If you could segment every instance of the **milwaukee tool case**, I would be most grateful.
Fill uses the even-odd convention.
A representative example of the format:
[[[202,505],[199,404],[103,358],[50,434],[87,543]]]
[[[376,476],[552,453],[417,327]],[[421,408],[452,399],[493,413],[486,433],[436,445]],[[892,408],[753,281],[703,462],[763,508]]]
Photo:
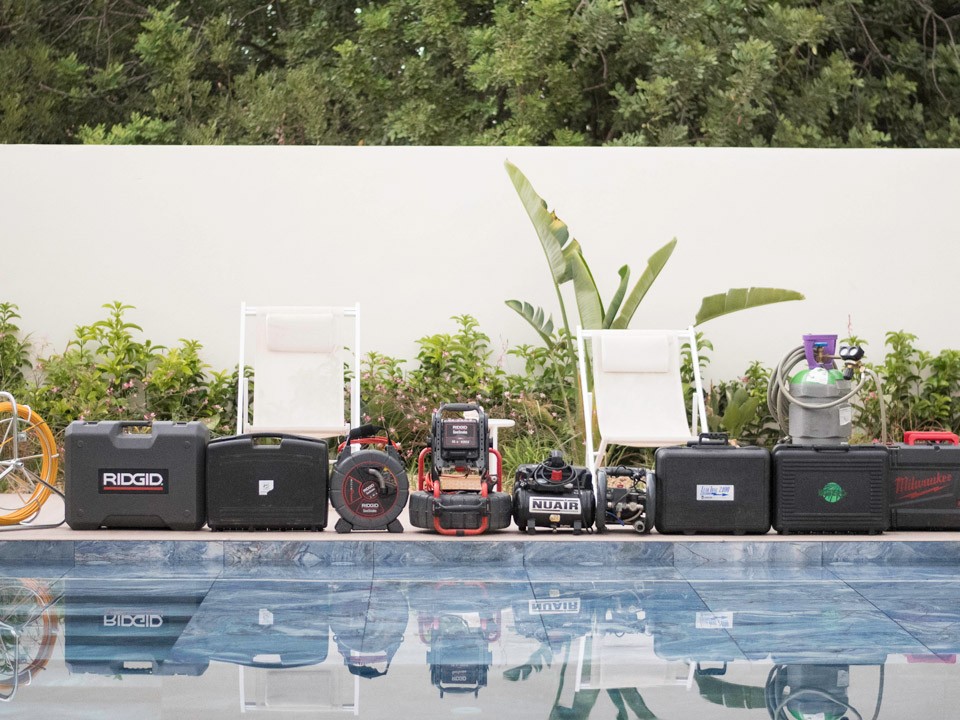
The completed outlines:
[[[956,434],[945,432],[905,432],[904,443],[890,447],[890,469],[888,491],[892,529],[920,529],[935,530],[960,529],[960,440]]]
[[[200,676],[209,665],[205,658],[180,661],[172,657],[172,649],[197,612],[214,580],[149,578],[143,579],[111,578],[106,584],[102,577],[70,577],[64,581],[64,660],[70,674],[83,673],[113,676],[120,675],[181,675]]]
[[[779,445],[771,452],[774,490],[774,507],[773,526],[780,533],[802,532],[823,533],[843,532],[880,533],[890,527],[887,494],[888,453],[885,447],[877,445],[861,446],[817,446]]]
[[[65,502],[66,522],[74,530],[85,530],[101,528],[167,528],[175,530],[196,530],[204,525],[204,458],[209,432],[201,422],[78,421],[70,424],[65,432]]]
[[[738,447],[729,444],[725,433],[703,433],[699,439],[682,446],[658,448],[655,456],[657,489],[656,494],[655,526],[660,533],[736,533],[767,533],[770,528],[770,458],[767,449],[752,446]]]
[[[328,447],[325,441],[290,435],[253,434],[214,440],[209,443],[207,451],[207,502],[208,524],[212,530],[323,530],[327,524],[328,508]]]

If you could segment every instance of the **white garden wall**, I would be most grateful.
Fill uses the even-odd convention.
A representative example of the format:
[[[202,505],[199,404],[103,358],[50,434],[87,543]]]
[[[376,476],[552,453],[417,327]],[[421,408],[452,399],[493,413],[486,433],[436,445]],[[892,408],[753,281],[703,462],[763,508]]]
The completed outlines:
[[[235,365],[238,303],[362,304],[365,349],[412,357],[418,336],[453,329],[449,315],[473,313],[498,347],[537,340],[534,334],[502,301],[523,298],[557,312],[556,299],[539,243],[503,168],[505,158],[516,163],[579,239],[606,301],[616,287],[618,266],[628,262],[638,275],[651,252],[675,236],[679,241],[676,252],[633,321],[635,327],[678,326],[691,323],[703,295],[750,284],[793,288],[805,293],[807,301],[757,309],[707,323],[702,328],[715,345],[711,377],[735,376],[754,358],[772,364],[806,332],[853,332],[868,339],[870,356],[879,360],[885,330],[910,329],[928,350],[959,346],[956,280],[960,263],[956,209],[960,191],[960,151],[824,151],[725,149],[122,147],[0,146],[0,235],[3,263],[0,299],[20,304],[23,326],[46,351],[62,350],[74,326],[104,317],[99,305],[116,299],[137,306],[130,316],[153,341],[171,345],[184,336],[204,344],[206,357],[217,370]]]

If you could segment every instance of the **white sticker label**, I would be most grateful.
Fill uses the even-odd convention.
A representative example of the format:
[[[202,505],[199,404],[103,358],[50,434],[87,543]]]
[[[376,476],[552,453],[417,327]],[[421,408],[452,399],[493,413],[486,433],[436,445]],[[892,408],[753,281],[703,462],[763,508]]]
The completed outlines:
[[[258,622],[260,626],[272,626],[274,622],[274,617],[271,611],[265,608],[261,608],[259,611],[259,620]]]
[[[733,612],[722,612],[718,613],[708,612],[698,612],[696,615],[696,629],[729,629],[733,627]]]
[[[529,610],[530,614],[567,614],[580,612],[581,602],[579,598],[571,598],[567,599],[545,600],[529,600]]]
[[[697,485],[697,501],[734,501],[734,486],[730,485]]]
[[[840,406],[838,409],[839,421],[840,425],[846,425],[852,423],[852,407],[848,405],[844,406]]]
[[[268,495],[274,488],[274,480],[260,480],[258,484],[259,486],[259,495],[264,496]]]

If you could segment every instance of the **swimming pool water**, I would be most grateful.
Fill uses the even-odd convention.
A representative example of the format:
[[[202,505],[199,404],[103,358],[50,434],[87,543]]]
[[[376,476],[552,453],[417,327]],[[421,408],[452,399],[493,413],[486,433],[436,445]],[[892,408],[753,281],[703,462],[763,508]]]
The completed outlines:
[[[507,718],[773,718],[960,718],[960,569],[952,566],[747,567],[721,568],[550,566],[535,567],[360,567],[356,566],[137,570],[134,566],[6,567],[0,580],[0,670],[1,716],[20,718],[285,718],[453,718],[464,716]]]

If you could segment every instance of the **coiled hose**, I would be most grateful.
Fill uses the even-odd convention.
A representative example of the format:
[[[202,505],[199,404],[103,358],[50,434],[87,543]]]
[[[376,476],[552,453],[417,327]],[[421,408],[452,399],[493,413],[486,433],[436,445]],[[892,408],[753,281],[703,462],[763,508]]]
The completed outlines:
[[[873,379],[876,387],[880,410],[881,438],[882,443],[887,444],[886,408],[882,388],[882,383],[878,374],[870,368],[861,365],[862,374],[859,382],[846,394],[827,403],[809,403],[795,398],[789,391],[789,373],[798,363],[805,359],[805,347],[798,346],[786,354],[774,369],[768,385],[767,404],[769,411],[779,425],[784,436],[789,437],[789,405],[793,404],[806,409],[826,409],[836,407],[855,397],[865,385],[868,375]]]
[[[0,515],[0,526],[10,526],[19,527],[35,518],[39,513],[41,507],[52,493],[62,495],[54,486],[58,468],[58,456],[55,439],[47,423],[28,407],[9,400],[0,403],[0,418],[5,418],[5,429],[0,434],[0,470],[6,470],[5,479],[23,504],[17,509],[0,507],[0,511],[12,510]],[[18,435],[16,444],[26,451],[25,455],[18,450],[17,457],[13,457],[14,431]],[[23,487],[32,487],[29,497],[24,498]],[[37,460],[40,466],[36,468]]]

